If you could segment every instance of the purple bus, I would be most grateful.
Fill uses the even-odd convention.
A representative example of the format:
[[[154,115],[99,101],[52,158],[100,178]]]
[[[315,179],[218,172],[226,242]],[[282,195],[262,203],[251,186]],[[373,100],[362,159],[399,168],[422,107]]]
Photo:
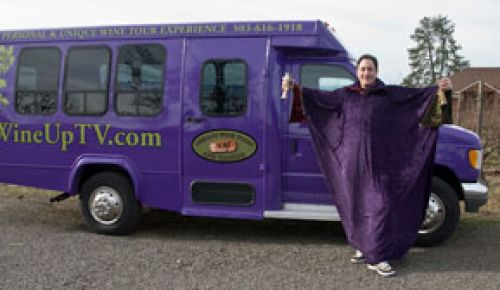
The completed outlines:
[[[283,22],[256,22],[126,26],[0,31],[0,182],[50,189],[63,192],[52,201],[59,201],[69,196],[79,195],[85,224],[92,230],[106,234],[124,234],[132,231],[140,219],[141,207],[164,209],[185,215],[249,219],[280,218],[339,221],[338,215],[317,163],[306,123],[291,118],[293,98],[281,99],[281,76],[288,71],[305,86],[330,90],[352,83],[355,79],[354,68],[348,53],[326,26],[320,21],[287,21]],[[453,231],[459,219],[459,201],[463,200],[467,211],[475,211],[487,201],[487,188],[479,182],[482,154],[479,138],[472,132],[453,126],[443,126],[440,130],[431,198],[419,239],[421,244],[436,244],[446,239]]]

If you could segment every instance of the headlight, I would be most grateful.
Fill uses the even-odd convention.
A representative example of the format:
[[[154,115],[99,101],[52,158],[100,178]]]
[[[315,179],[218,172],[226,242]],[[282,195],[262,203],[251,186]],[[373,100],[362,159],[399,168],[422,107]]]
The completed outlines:
[[[480,170],[482,165],[482,150],[469,150],[469,155],[468,153],[469,158],[469,162],[472,167],[478,170]]]

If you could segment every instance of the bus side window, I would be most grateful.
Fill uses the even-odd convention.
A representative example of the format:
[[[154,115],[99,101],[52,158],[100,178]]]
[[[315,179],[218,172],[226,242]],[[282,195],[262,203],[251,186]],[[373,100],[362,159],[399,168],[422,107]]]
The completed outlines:
[[[300,75],[300,82],[305,87],[322,90],[331,91],[354,83],[355,77],[343,67],[337,65],[325,64],[306,64],[301,66]],[[290,123],[300,123],[305,121],[303,113],[302,103],[300,97],[297,95],[300,93],[294,91],[294,95],[291,112],[289,120]]]
[[[43,115],[50,115],[56,112],[57,106],[57,91],[60,66],[60,51],[56,48],[45,48],[39,47],[37,48],[26,48],[21,51],[18,66],[18,70],[15,95],[16,111],[20,114]]]
[[[342,67],[338,65],[322,64],[306,64],[301,66],[300,75],[300,81],[303,86],[311,88],[329,91],[332,91],[339,88],[350,85],[354,83],[356,79],[349,71]]]
[[[247,101],[247,93],[246,84],[247,80],[246,65],[242,60],[210,60],[204,63],[202,70],[202,80],[200,102],[201,111],[206,115],[213,116],[240,116],[246,111]]]
[[[154,44],[146,45],[126,45],[121,47],[119,52],[116,72],[115,89],[115,110],[120,115],[147,116],[151,116],[158,115],[162,109],[162,104],[164,84],[165,56],[165,50],[162,46]]]
[[[109,76],[110,50],[106,47],[90,47],[74,47],[70,49],[67,58],[65,81],[65,86],[64,101],[65,112],[71,115],[101,115],[105,113],[107,109],[107,103]]]

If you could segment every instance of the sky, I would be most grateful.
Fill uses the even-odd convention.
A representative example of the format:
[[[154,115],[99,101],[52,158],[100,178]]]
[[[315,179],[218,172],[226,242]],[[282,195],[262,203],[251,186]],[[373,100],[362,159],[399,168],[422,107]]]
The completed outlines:
[[[366,53],[375,54],[379,60],[379,77],[387,83],[400,83],[409,72],[407,49],[416,45],[410,38],[422,17],[442,15],[446,16],[455,23],[455,39],[462,47],[461,54],[475,67],[500,67],[500,57],[498,53],[500,46],[500,0],[420,0],[416,1],[392,0],[365,1],[361,0],[328,1],[324,0],[290,0],[286,1],[260,0],[204,0],[87,0],[83,1],[65,0],[4,0],[0,22],[0,30],[111,25],[144,24],[192,23],[201,22],[279,20],[321,20],[329,23],[336,31],[337,36],[354,58]]]

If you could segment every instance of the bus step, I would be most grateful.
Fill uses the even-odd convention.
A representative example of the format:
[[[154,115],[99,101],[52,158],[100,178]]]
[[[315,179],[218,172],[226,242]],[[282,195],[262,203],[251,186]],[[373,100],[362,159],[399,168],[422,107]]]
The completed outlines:
[[[331,205],[298,204],[296,203],[284,203],[282,210],[264,211],[264,217],[267,218],[286,219],[309,220],[336,221],[340,221],[340,217],[337,210],[335,206]]]

